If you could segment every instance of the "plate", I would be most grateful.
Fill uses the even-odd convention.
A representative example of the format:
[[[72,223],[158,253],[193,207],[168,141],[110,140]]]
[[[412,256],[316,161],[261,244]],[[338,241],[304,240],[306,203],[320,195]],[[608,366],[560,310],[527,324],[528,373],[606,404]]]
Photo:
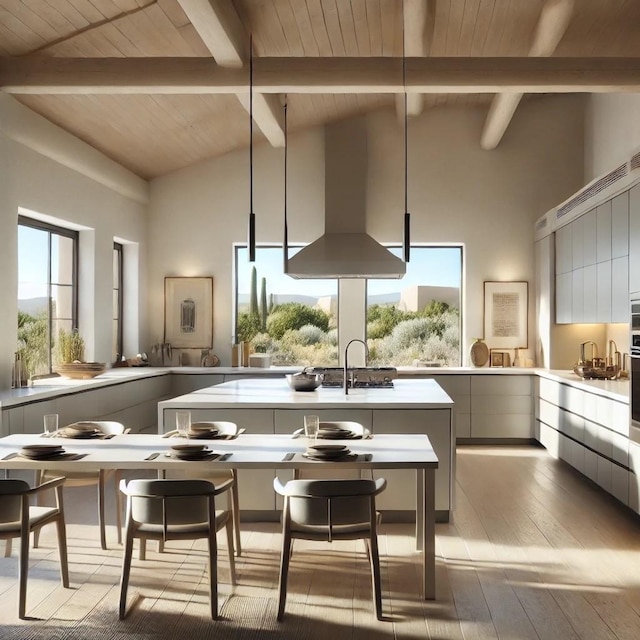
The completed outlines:
[[[88,439],[93,438],[102,437],[103,434],[101,430],[97,429],[90,430],[80,430],[70,427],[66,427],[59,430],[56,435],[58,435],[62,437],[78,439]]]
[[[205,459],[218,454],[208,449],[204,449],[197,451],[173,451],[167,455],[179,460],[190,460],[192,461]]]
[[[311,460],[322,461],[338,461],[357,458],[357,456],[351,452],[347,450],[346,452],[340,452],[339,455],[334,454],[332,455],[325,455],[309,453],[306,452],[301,455],[306,458]]]
[[[203,431],[219,433],[219,428],[214,422],[198,421],[200,422],[195,422],[190,425],[190,431]]]
[[[31,449],[24,446],[20,451],[20,455],[26,458],[34,460],[40,460],[51,459],[65,454],[64,448],[60,446],[49,449]]]
[[[22,447],[22,451],[47,452],[51,452],[57,450],[61,450],[63,449],[62,445],[40,444],[29,444],[31,445],[26,445]]]
[[[206,447],[206,445],[198,444],[177,444],[171,446],[171,450],[175,452],[198,452],[204,450]]]
[[[307,451],[322,452],[327,452],[350,451],[346,445],[330,444],[317,444],[315,445],[311,445],[307,447]]]

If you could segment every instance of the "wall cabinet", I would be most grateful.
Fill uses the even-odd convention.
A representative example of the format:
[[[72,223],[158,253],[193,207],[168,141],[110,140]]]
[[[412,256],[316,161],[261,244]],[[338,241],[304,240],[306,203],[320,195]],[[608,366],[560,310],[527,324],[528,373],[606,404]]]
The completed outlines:
[[[640,183],[631,189],[628,195],[629,217],[629,291],[635,293],[640,292]]]
[[[636,285],[629,280],[634,267],[629,262],[630,245],[629,240],[629,231],[631,223],[630,210],[632,200],[637,206],[638,247],[636,252],[640,253],[640,191],[633,198],[631,192],[625,192],[576,219],[555,232],[556,262],[555,280],[556,290],[556,324],[577,323],[607,323],[628,321],[628,297],[630,287],[637,286],[640,292],[640,274]]]

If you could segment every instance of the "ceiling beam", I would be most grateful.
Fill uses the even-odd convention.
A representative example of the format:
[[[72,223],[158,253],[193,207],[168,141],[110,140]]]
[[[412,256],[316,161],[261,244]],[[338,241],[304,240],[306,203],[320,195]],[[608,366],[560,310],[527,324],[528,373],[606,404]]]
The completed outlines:
[[[14,94],[213,94],[248,93],[248,70],[221,67],[209,58],[54,58],[26,57],[0,57],[0,90]],[[440,58],[427,57],[406,59],[406,89],[408,93],[448,93],[461,94],[510,92],[529,93],[576,93],[640,92],[640,58],[466,58],[462,57]],[[377,94],[403,93],[402,58],[383,57],[349,58],[276,58],[255,58],[254,65],[254,90],[259,93],[348,94],[372,93]]]
[[[233,68],[242,68],[249,57],[248,45],[249,39],[241,20],[230,0],[178,0],[183,10],[219,66]],[[282,106],[277,96],[255,93],[252,108],[253,120],[273,147],[284,147],[284,118]],[[249,112],[249,100],[239,93],[237,97],[244,108]]]
[[[403,0],[403,25],[404,55],[408,57],[423,57],[429,55],[435,20],[435,0]],[[406,111],[408,116],[416,116],[421,114],[424,106],[424,96],[419,93],[412,93],[407,95]],[[396,101],[396,110],[399,120],[404,120],[405,103],[402,95],[398,95]]]
[[[550,56],[555,50],[569,25],[574,7],[574,0],[547,0],[541,11],[529,53],[530,57],[543,57]],[[481,147],[486,150],[495,149],[500,142],[524,93],[503,93],[495,96],[490,107],[481,136]]]

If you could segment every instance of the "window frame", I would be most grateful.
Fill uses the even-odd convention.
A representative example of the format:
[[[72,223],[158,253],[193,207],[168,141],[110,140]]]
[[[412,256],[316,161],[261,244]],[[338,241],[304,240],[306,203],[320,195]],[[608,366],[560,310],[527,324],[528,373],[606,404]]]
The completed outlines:
[[[53,359],[52,355],[53,345],[53,329],[52,288],[53,284],[51,280],[52,276],[52,234],[72,239],[72,299],[71,309],[72,313],[71,322],[72,330],[78,330],[78,310],[79,306],[78,283],[79,248],[79,231],[63,227],[26,216],[18,215],[18,225],[47,232],[47,270],[48,342],[48,372],[53,374]]]
[[[120,360],[123,356],[123,346],[124,326],[123,322],[124,300],[124,278],[123,274],[124,260],[124,244],[114,241],[113,246],[113,250],[116,254],[118,267],[118,276],[117,289],[118,293],[117,300],[117,309],[118,315],[117,319],[116,352],[116,361]]]

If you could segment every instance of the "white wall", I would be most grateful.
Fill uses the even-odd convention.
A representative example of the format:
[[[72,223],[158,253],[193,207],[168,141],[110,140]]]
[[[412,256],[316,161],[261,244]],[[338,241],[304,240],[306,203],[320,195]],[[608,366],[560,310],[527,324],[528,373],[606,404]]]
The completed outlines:
[[[146,228],[146,183],[75,137],[71,136],[6,95],[0,95],[0,237],[2,244],[0,255],[0,343],[0,389],[10,386],[11,365],[16,347],[17,289],[17,218],[21,208],[57,221],[64,226],[81,230],[80,252],[81,267],[86,265],[91,268],[81,269],[79,326],[87,345],[86,359],[110,362],[112,337],[112,245],[115,237],[134,243],[143,257]],[[145,324],[145,316],[129,300],[129,321],[126,317],[129,354],[136,355],[140,340],[148,341],[139,323]],[[140,277],[144,283],[145,273],[142,265]],[[137,293],[137,283],[132,283]]]
[[[585,184],[627,161],[632,154],[640,148],[640,94],[591,94],[588,99],[585,117]]]
[[[410,205],[413,242],[465,243],[465,333],[462,350],[466,353],[473,337],[483,335],[483,280],[526,280],[530,282],[529,347],[534,352],[534,261],[533,222],[543,213],[583,185],[583,147],[584,101],[580,96],[543,97],[523,102],[501,145],[494,151],[482,151],[479,144],[486,108],[432,109],[410,123],[409,162]],[[245,149],[151,181],[149,241],[149,335],[152,342],[163,340],[163,280],[165,276],[214,275],[214,352],[228,365],[232,335],[232,242],[245,242],[248,211],[248,153]],[[404,188],[403,136],[393,110],[368,115],[369,170],[367,231],[381,242],[401,242]],[[324,179],[322,131],[318,129],[290,137],[289,208],[289,237],[292,242],[312,241],[323,232]],[[254,195],[258,242],[280,242],[282,238],[283,152],[259,145],[254,151]]]

